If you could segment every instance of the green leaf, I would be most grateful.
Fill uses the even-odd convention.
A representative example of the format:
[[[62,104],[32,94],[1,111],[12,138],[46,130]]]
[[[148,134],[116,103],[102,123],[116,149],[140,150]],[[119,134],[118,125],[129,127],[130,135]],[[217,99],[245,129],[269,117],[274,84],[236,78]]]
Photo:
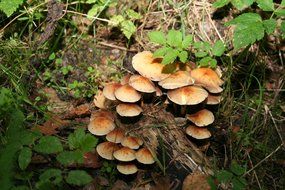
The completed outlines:
[[[264,36],[264,30],[263,23],[261,18],[259,14],[253,13],[245,13],[226,23],[226,26],[231,25],[236,25],[236,27],[234,33],[233,43],[235,49],[239,49],[248,45],[252,44],[256,41],[262,39]]]
[[[173,63],[177,57],[179,52],[177,50],[170,48],[165,55],[162,61],[162,64],[166,65],[167,64]]]
[[[224,170],[222,170],[218,172],[216,176],[219,182],[226,183],[230,181],[232,179],[233,175],[231,172]]]
[[[25,130],[27,131],[23,131],[22,135],[21,133],[21,138],[20,140],[23,145],[27,145],[27,146],[31,145],[38,139],[43,135],[38,131],[31,131]]]
[[[234,190],[241,190],[245,189],[246,185],[247,184],[244,184],[241,180],[240,182],[239,178],[236,178],[236,177],[232,179],[233,189]]]
[[[23,149],[21,150],[18,158],[19,166],[22,170],[25,170],[31,161],[32,153],[31,149],[28,147],[23,147],[25,148],[21,148]]]
[[[39,178],[41,182],[51,182],[53,184],[57,184],[61,183],[62,179],[62,173],[60,169],[57,169],[51,168],[46,170],[40,175],[40,177]]]
[[[69,172],[67,178],[66,177],[66,182],[72,185],[75,185],[80,186],[85,185],[91,182],[92,181],[92,177],[85,171],[81,170],[74,170]]]
[[[285,0],[282,0],[280,4],[281,6],[285,7]]]
[[[214,177],[209,177],[208,176],[207,181],[211,188],[211,190],[216,190],[217,188],[217,187],[213,178]]]
[[[209,66],[213,68],[215,68],[217,64],[217,61],[214,59],[208,56],[206,57],[205,57],[198,61],[199,65],[203,67],[209,67]]]
[[[204,51],[199,51],[195,53],[195,56],[199,58],[202,57],[204,57],[208,55],[208,53]]]
[[[187,61],[188,55],[187,51],[181,51],[178,56],[181,62],[184,63]]]
[[[96,146],[98,143],[98,139],[95,137],[93,136],[95,135],[87,134],[81,143],[80,150],[85,151],[83,152],[88,152],[93,150]]]
[[[181,47],[182,43],[182,33],[180,31],[174,30],[173,29],[169,31],[167,35],[167,41],[168,45],[175,47]]]
[[[118,25],[120,24],[126,19],[121,15],[116,15],[112,17],[111,16],[110,23],[109,24],[114,27],[120,26]]]
[[[137,19],[141,19],[142,18],[141,14],[138,13],[131,9],[130,9],[126,11],[126,13],[130,20],[131,19],[135,19],[133,20]]]
[[[60,141],[57,137],[53,136],[45,136],[41,138],[38,143],[34,146],[34,150],[40,153],[49,154],[57,153],[63,151],[63,147]]]
[[[132,21],[128,20],[124,20],[121,24],[121,30],[123,33],[127,38],[127,39],[131,39],[129,38],[135,33],[137,28],[136,27]]]
[[[281,26],[280,28],[281,32],[282,39],[285,39],[285,21],[282,21]]]
[[[168,50],[172,48],[167,47],[163,47],[158,49],[153,53],[153,57],[156,58],[161,57],[165,55],[167,51],[170,51]]]
[[[23,4],[23,0],[1,0],[0,3],[0,10],[4,12],[5,13],[7,17],[9,17],[17,10],[19,6]]]
[[[54,52],[51,54],[50,55],[48,59],[50,60],[54,60],[56,56]]]
[[[277,9],[274,13],[278,16],[280,17],[285,16],[285,9],[284,8],[282,9]]]
[[[184,39],[182,43],[182,48],[186,49],[192,44],[193,40],[193,35],[187,35]]]
[[[220,8],[223,7],[229,3],[231,1],[229,0],[218,0],[212,5],[216,8]]]
[[[231,2],[235,8],[236,7],[238,10],[242,10],[248,7],[253,4],[254,0],[231,0]]]
[[[95,3],[92,7],[87,13],[88,16],[86,17],[91,20],[92,20],[94,16],[95,16],[99,13],[104,9],[104,6],[96,4]]]
[[[217,56],[221,56],[224,52],[225,51],[225,47],[224,43],[220,40],[218,40],[214,45],[212,49],[212,51],[213,55]]]
[[[275,19],[267,19],[269,20],[264,20],[263,23],[265,30],[267,33],[268,34],[269,34],[273,33],[277,25],[277,23]]]
[[[31,189],[27,186],[23,185],[19,186],[16,186],[11,188],[11,190],[29,190]]]
[[[264,11],[273,11],[274,9],[274,5],[273,0],[256,0],[257,3],[260,8]]]
[[[151,31],[153,32],[149,32],[148,35],[149,38],[151,42],[163,45],[164,44],[166,43],[166,39],[164,33],[160,31]]]
[[[239,176],[245,173],[246,169],[237,164],[236,160],[235,162],[234,160],[231,164],[230,169],[233,173]]]
[[[64,151],[58,154],[56,158],[62,165],[66,166],[77,163],[83,163],[84,159],[83,158],[83,154],[82,152],[77,150],[78,151]]]

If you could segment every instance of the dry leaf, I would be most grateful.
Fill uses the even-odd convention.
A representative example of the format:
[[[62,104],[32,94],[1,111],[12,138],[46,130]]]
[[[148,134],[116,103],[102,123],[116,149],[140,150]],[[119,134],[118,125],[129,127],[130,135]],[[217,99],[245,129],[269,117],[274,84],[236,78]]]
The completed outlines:
[[[53,115],[55,116],[53,116],[42,125],[40,125],[34,128],[34,130],[38,130],[45,135],[52,135],[58,133],[57,129],[61,127],[67,126],[70,122],[67,120],[63,120],[59,118],[60,117]]]
[[[98,160],[100,160],[98,154],[96,153],[88,152],[84,154],[84,167],[96,168],[100,168],[102,165],[102,163]]]
[[[66,118],[70,119],[84,116],[89,115],[91,114],[90,107],[91,106],[87,103],[80,105],[76,107],[73,107],[70,109],[71,110],[66,113],[68,114],[65,114],[64,118]]]
[[[106,99],[104,95],[103,94],[102,90],[99,90],[97,94],[94,96],[94,100],[93,101],[95,106],[102,109],[106,109],[105,102],[106,104]]]
[[[188,175],[184,180],[182,190],[210,190],[211,188],[207,181],[207,175],[204,174],[199,171],[197,171],[193,173]]]

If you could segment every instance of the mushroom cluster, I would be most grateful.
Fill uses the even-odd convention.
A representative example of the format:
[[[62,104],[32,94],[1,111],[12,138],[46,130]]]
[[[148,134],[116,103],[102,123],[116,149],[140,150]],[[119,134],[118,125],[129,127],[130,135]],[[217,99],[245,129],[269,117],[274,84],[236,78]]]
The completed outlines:
[[[107,141],[102,143],[97,146],[97,152],[103,158],[109,160],[119,160],[117,168],[120,173],[127,174],[132,174],[137,172],[137,168],[134,159],[143,164],[154,164],[154,153],[145,147],[140,148],[143,144],[142,139],[132,136],[126,135],[125,130],[116,126],[115,118],[119,119],[121,123],[133,123],[140,119],[143,112],[144,104],[152,102],[154,97],[161,97],[165,94],[169,103],[173,106],[175,112],[179,112],[179,114],[185,116],[191,123],[186,129],[187,134],[197,139],[203,139],[211,137],[210,131],[205,127],[213,123],[214,119],[213,113],[207,109],[205,105],[216,105],[221,101],[220,94],[223,90],[221,86],[223,82],[219,73],[209,68],[201,68],[181,70],[179,68],[172,74],[163,73],[164,66],[159,59],[154,58],[152,53],[148,51],[144,51],[135,55],[132,60],[132,65],[138,74],[128,75],[124,76],[119,83],[112,83],[105,86],[103,90],[103,94],[106,99],[113,102],[116,107],[117,116],[114,116],[111,111],[101,110],[92,113],[88,130],[93,134],[99,136],[106,136]]]

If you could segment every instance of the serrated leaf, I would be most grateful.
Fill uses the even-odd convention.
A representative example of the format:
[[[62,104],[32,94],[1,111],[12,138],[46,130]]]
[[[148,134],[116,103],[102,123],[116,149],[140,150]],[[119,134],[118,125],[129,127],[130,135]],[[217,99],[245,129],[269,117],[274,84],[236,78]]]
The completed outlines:
[[[233,188],[231,189],[236,190],[241,190],[245,189],[246,184],[242,183],[239,179],[240,178],[233,178],[232,180]]]
[[[25,130],[27,131],[23,131],[22,135],[21,133],[21,138],[20,140],[23,145],[29,145],[33,144],[36,140],[40,138],[43,135],[38,131],[31,131]]]
[[[268,34],[269,34],[273,33],[276,27],[277,23],[275,19],[267,19],[269,20],[264,20],[263,23],[265,30],[267,33]]]
[[[238,162],[233,161],[230,167],[230,170],[235,174],[239,176],[243,174],[243,173],[247,170],[236,163]]]
[[[86,172],[82,170],[74,170],[69,172],[67,178],[66,177],[66,182],[72,185],[75,185],[80,186],[85,185],[91,182],[92,181],[92,177]]]
[[[218,0],[212,5],[216,8],[220,8],[223,7],[229,3],[231,1],[229,0]]]
[[[225,170],[222,170],[218,172],[216,176],[219,182],[227,183],[228,182],[232,179],[233,175],[232,173]]]
[[[85,136],[85,132],[83,128],[79,128],[75,130],[73,134],[72,132],[68,137],[69,148],[71,149],[75,149],[80,147],[81,143],[83,140]]]
[[[248,7],[253,4],[254,0],[231,0],[232,5],[238,9],[238,10],[242,10]]]
[[[209,67],[209,66],[213,68],[216,67],[217,61],[214,59],[208,56],[206,57],[205,57],[198,61],[199,65],[203,67]]]
[[[273,11],[274,9],[274,5],[273,0],[256,0],[257,3],[260,8],[264,11]]]
[[[25,170],[31,161],[32,153],[31,149],[27,147],[24,147],[20,152],[18,159],[19,167],[23,170]]]
[[[188,55],[187,51],[181,51],[178,56],[181,62],[184,63],[187,61]]]
[[[104,6],[96,4],[94,4],[91,9],[87,12],[87,18],[91,20],[92,20],[94,16],[95,16],[99,13],[104,9]]]
[[[7,17],[9,17],[17,10],[19,6],[23,4],[23,0],[1,0],[0,3],[0,10],[4,12],[5,13]]]
[[[59,153],[56,158],[62,165],[66,166],[76,163],[83,163],[84,160],[83,153],[79,151],[64,151],[60,153]]]
[[[41,182],[51,182],[53,184],[57,184],[61,183],[62,179],[62,173],[60,169],[57,169],[51,168],[46,170],[40,175],[40,177],[39,178]]]
[[[162,64],[166,65],[167,64],[173,63],[177,57],[179,52],[177,50],[170,48],[165,55],[162,61]]]
[[[218,40],[214,45],[212,49],[212,51],[213,55],[217,56],[221,56],[224,52],[225,51],[225,47],[224,43],[220,40]]]
[[[120,24],[126,19],[121,15],[116,15],[112,17],[111,16],[110,23],[109,24],[114,27],[120,26],[118,25]]]
[[[193,36],[191,35],[187,35],[183,40],[182,44],[182,48],[186,49],[189,48],[190,44],[191,45],[193,41]]]
[[[282,17],[280,16],[285,16],[285,9],[278,9],[274,12],[277,16]]]
[[[126,13],[130,20],[131,19],[139,19],[143,17],[138,13],[131,9],[130,9],[126,11]]]
[[[170,29],[167,35],[167,41],[168,45],[175,47],[181,47],[182,43],[182,33],[180,31],[174,30],[172,29],[171,31]]]
[[[136,27],[132,21],[128,20],[124,20],[121,24],[121,30],[123,33],[127,38],[128,39],[130,39],[132,35],[136,32]]]
[[[92,135],[91,134],[87,134],[81,143],[80,147],[80,151],[81,150],[85,152],[91,151],[95,148],[98,143],[98,139]]]
[[[38,143],[34,146],[34,150],[40,153],[49,154],[57,153],[63,151],[63,147],[62,144],[58,138],[54,136],[45,136],[41,138]]]
[[[204,51],[197,51],[199,52],[195,52],[195,56],[198,58],[204,57],[208,55],[208,53]]]
[[[160,31],[151,31],[153,32],[149,32],[148,35],[149,38],[151,42],[160,44],[162,45],[166,43],[166,39],[164,33]]]
[[[170,48],[168,47],[163,47],[158,49],[153,53],[153,57],[156,58],[164,56],[166,53]]]

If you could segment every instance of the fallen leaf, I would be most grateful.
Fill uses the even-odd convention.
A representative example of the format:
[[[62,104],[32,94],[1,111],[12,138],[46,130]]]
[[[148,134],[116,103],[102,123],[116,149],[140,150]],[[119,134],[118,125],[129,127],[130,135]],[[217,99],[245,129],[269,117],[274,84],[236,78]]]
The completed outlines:
[[[83,104],[82,104],[76,107],[72,107],[64,116],[63,118],[67,118],[69,119],[81,117],[83,116],[90,115],[91,111],[90,110],[90,105],[87,103]]]
[[[207,181],[207,175],[204,174],[199,171],[195,171],[187,176],[184,180],[182,190],[210,190],[211,188]]]
[[[43,124],[38,126],[32,129],[40,131],[42,134],[47,135],[52,135],[58,133],[58,128],[66,126],[70,123],[68,120],[63,120],[57,116],[55,115],[54,115],[44,123]]]
[[[102,90],[97,91],[99,92],[94,96],[94,98],[93,102],[95,106],[101,109],[106,109],[106,107],[105,102],[106,104],[106,99],[104,95],[103,94]]]
[[[98,154],[96,153],[88,152],[84,154],[84,167],[95,168],[99,168],[103,165],[102,164],[99,160],[100,160]]]

